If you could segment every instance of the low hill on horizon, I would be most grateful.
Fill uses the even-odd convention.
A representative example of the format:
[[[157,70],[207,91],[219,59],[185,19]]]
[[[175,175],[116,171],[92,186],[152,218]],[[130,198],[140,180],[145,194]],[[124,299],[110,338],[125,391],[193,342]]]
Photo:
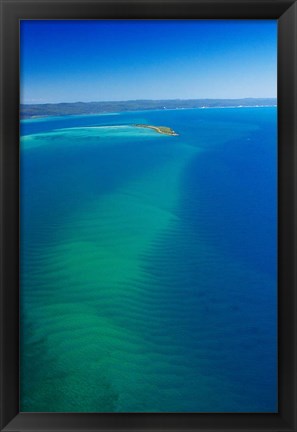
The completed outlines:
[[[184,100],[180,99],[164,100],[141,100],[119,101],[86,102],[64,103],[29,104],[20,104],[20,115],[21,119],[48,116],[91,114],[95,114],[130,111],[164,109],[178,109],[201,108],[227,107],[248,106],[273,106],[277,104],[277,98],[246,98],[242,99],[190,99]]]

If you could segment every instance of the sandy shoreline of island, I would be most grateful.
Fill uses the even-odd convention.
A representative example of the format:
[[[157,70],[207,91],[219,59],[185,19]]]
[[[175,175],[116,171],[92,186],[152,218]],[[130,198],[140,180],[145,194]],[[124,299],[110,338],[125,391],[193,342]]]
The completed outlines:
[[[156,126],[144,124],[134,124],[133,127],[147,128],[151,129],[161,134],[172,136],[178,136],[179,134],[175,132],[175,131],[168,127],[162,126]]]

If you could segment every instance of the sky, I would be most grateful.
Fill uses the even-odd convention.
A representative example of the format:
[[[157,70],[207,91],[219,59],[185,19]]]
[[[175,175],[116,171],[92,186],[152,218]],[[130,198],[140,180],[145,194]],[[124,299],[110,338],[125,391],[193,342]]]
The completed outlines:
[[[21,36],[20,69],[21,103],[43,103],[135,100],[140,99],[193,99],[214,98],[277,97],[277,20],[74,20],[22,20],[20,26]]]

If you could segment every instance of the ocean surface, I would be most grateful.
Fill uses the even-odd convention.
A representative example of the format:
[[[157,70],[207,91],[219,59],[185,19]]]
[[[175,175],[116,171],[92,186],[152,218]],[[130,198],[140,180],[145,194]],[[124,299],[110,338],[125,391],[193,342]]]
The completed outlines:
[[[69,116],[23,120],[21,126],[21,341],[21,411],[38,412],[277,412],[277,166],[276,107],[142,111],[103,115]],[[172,127],[180,136],[166,136],[149,129],[132,127],[140,123]]]

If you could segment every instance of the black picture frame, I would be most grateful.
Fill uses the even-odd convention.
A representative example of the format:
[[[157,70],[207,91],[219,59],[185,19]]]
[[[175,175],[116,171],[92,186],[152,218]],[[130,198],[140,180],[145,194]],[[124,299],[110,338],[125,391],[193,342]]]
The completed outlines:
[[[297,2],[290,0],[185,0],[151,1],[47,0],[0,0],[1,12],[1,214],[1,432],[21,431],[181,431],[275,431],[282,432],[297,431],[297,358],[296,354],[297,344],[296,336],[297,324],[296,260],[297,254],[296,230],[297,218],[297,192],[296,188],[297,166]],[[278,294],[278,322],[279,412],[275,414],[110,414],[83,414],[19,413],[19,406],[19,115],[19,19],[99,19],[103,18],[133,19],[278,19]]]

